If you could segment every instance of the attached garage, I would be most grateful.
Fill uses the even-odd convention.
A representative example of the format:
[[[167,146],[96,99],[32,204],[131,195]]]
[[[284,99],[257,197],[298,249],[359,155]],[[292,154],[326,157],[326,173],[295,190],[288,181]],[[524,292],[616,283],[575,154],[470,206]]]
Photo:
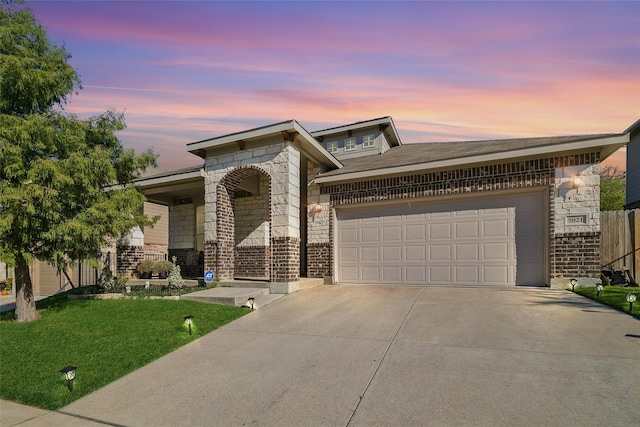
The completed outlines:
[[[336,208],[335,235],[336,282],[348,284],[396,284],[421,285],[426,284],[443,285],[450,284],[511,286],[515,285],[544,286],[548,281],[546,259],[548,211],[546,191],[542,189],[523,193],[503,193],[487,197],[457,197],[427,201],[415,201],[399,203],[340,208]]]

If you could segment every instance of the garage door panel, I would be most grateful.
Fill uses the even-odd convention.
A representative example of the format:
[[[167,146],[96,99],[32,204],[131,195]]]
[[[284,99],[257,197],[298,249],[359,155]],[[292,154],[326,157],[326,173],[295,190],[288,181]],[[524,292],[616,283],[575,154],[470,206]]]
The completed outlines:
[[[383,247],[382,250],[383,255],[382,260],[384,262],[400,262],[403,260],[402,253],[402,246],[397,246],[393,247]]]
[[[403,282],[402,272],[403,268],[399,266],[382,266],[382,273],[383,281],[387,283],[393,283],[391,284],[399,283]]]
[[[452,267],[448,266],[428,266],[429,274],[429,283],[436,284],[447,284],[452,283],[453,276],[452,271]]]
[[[375,247],[364,247],[360,249],[361,258],[360,256],[361,261],[365,263],[368,262],[378,262],[380,259],[379,255],[380,249],[381,248]],[[384,251],[387,248],[383,248]]]
[[[368,227],[365,227],[361,228],[360,233],[361,238],[360,242],[364,243],[379,242],[380,238],[380,229],[378,228]]]
[[[544,211],[546,192],[528,193],[431,202],[411,203],[356,209],[337,209],[336,275],[339,283],[371,283],[446,284],[451,283],[512,285],[516,284],[541,285],[545,284],[545,259],[547,215]]]
[[[479,243],[474,244],[461,244],[455,245],[455,261],[468,261],[479,262]]]
[[[427,262],[426,254],[427,256],[427,247],[424,245],[417,246],[413,245],[408,245],[404,247],[405,254],[404,260],[408,262],[417,262],[415,261],[423,262]]]
[[[429,261],[451,261],[453,252],[451,244],[447,244],[443,245],[429,245]]]
[[[383,230],[382,235],[382,242],[402,242],[402,231],[403,227],[400,225],[395,226],[384,226],[382,230]]]
[[[414,225],[405,225],[405,241],[425,241],[426,237],[426,225],[422,224],[418,224]]]
[[[358,255],[359,249],[356,247],[343,247],[339,249],[339,253],[340,259],[343,263],[353,262],[357,262],[358,260]]]
[[[423,264],[422,266],[407,266],[405,269],[406,276],[405,277],[405,282],[410,283],[424,283],[427,281],[426,268]]]
[[[482,243],[482,260],[493,260],[508,261],[512,257],[510,249],[510,244],[506,242],[501,242],[497,243]]]
[[[472,238],[475,239],[479,237],[478,228],[479,230],[479,225],[477,221],[467,221],[463,222],[455,222],[455,238],[458,239]]]
[[[497,284],[509,283],[509,266],[500,265],[498,266],[482,266],[482,278],[484,283]]]
[[[452,237],[452,224],[448,223],[437,223],[433,224],[429,224],[429,240],[450,240]]]
[[[466,284],[472,283],[476,284],[480,283],[479,266],[463,265],[461,266],[457,266],[454,268],[455,274],[455,281],[459,283]]]

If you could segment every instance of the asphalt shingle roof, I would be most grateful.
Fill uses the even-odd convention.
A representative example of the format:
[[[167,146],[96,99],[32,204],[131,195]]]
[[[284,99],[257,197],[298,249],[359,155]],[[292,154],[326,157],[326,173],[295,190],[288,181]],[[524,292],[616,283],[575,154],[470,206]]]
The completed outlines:
[[[547,146],[598,139],[618,135],[616,134],[565,136],[476,141],[417,143],[396,146],[379,155],[340,160],[345,167],[321,174],[323,176],[335,176],[350,173],[418,164],[483,155]]]

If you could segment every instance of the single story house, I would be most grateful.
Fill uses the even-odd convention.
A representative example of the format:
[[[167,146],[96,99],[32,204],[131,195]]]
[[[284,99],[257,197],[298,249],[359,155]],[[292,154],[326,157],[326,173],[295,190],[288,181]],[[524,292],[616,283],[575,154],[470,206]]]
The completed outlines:
[[[630,133],[545,137],[498,140],[403,144],[391,117],[384,117],[313,132],[292,120],[187,144],[188,151],[202,158],[204,165],[143,178],[134,181],[151,202],[169,206],[169,257],[176,256],[182,266],[193,266],[200,258],[202,269],[212,271],[218,280],[243,279],[264,280],[278,285],[277,289],[293,290],[300,278],[323,278],[325,282],[338,284],[551,286],[565,288],[572,277],[585,284],[596,281],[600,273],[599,162],[630,142]]]

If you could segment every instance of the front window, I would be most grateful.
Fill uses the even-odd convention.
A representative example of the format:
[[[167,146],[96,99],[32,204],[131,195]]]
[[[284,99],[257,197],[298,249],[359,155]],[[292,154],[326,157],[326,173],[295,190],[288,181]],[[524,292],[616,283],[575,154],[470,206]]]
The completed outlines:
[[[345,140],[345,151],[355,150],[356,146],[356,142],[355,138],[349,138]]]
[[[327,151],[331,152],[329,153],[334,153],[338,151],[337,142],[329,142],[327,145]]]

